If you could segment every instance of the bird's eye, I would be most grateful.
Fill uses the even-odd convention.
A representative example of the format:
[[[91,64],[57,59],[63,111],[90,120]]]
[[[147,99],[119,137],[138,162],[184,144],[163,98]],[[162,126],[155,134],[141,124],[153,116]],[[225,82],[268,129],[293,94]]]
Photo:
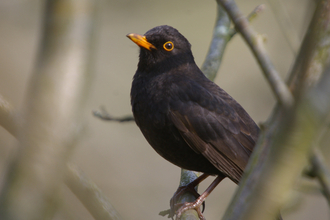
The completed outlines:
[[[166,42],[163,46],[163,47],[166,51],[170,51],[173,50],[174,46],[172,42],[170,41]]]

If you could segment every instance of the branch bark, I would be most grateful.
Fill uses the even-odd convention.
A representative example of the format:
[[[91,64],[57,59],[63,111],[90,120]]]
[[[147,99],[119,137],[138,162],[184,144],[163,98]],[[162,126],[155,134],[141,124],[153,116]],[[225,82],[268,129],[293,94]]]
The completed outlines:
[[[88,179],[86,175],[75,166],[71,164],[68,167],[67,174],[65,179],[65,183],[81,202],[96,220],[120,220],[121,218],[119,214],[116,210],[111,204],[108,199],[98,187],[89,179]]]
[[[213,81],[214,81],[220,67],[225,48],[227,44],[230,39],[230,26],[231,22],[226,12],[221,5],[217,4],[217,13],[216,22],[215,26],[213,30],[213,35],[212,40],[210,44],[209,49],[204,62],[201,68],[202,72],[206,75],[206,77]]]
[[[22,128],[19,132],[19,151],[9,168],[1,191],[0,204],[0,219],[30,220],[47,219],[52,217],[56,209],[59,195],[59,184],[62,183],[66,168],[66,164],[76,141],[82,124],[81,108],[84,103],[89,85],[90,72],[88,70],[91,59],[90,55],[92,26],[94,14],[95,1],[90,0],[46,1],[42,43],[36,67],[25,102],[24,115]]]
[[[314,150],[313,154],[310,159],[311,161],[312,169],[312,173],[318,180],[322,188],[322,192],[327,200],[329,206],[330,204],[330,173],[326,166],[323,158],[321,154],[321,153],[316,150]]]
[[[281,28],[288,45],[291,49],[294,55],[297,55],[297,52],[299,48],[299,45],[300,41],[295,27],[292,22],[288,13],[286,9],[281,2],[281,0],[268,0],[269,3],[277,21],[277,22]]]
[[[232,20],[236,28],[241,34],[253,53],[257,60],[267,80],[277,99],[282,105],[288,107],[292,106],[294,100],[289,90],[281,78],[271,61],[264,47],[262,37],[257,34],[249,24],[248,20],[238,8],[234,0],[217,0],[217,2],[223,6]]]

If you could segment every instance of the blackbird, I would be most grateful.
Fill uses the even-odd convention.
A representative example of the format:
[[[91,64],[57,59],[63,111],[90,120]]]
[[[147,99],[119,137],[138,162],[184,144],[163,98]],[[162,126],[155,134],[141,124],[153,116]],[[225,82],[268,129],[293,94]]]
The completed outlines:
[[[259,128],[242,106],[221,88],[206,77],[195,63],[191,50],[191,46],[187,39],[174,28],[166,25],[162,25],[151,29],[143,35],[135,34],[127,34],[129,38],[140,47],[138,67],[133,79],[131,91],[131,103],[133,113],[136,123],[149,143],[157,153],[170,162],[184,169],[206,173],[193,182],[198,183],[209,175],[217,175],[217,177],[209,188],[195,202],[183,205],[177,213],[177,218],[187,209],[194,208],[198,211],[205,198],[222,179],[226,177],[230,178],[233,182],[238,183],[242,175],[259,134]],[[204,217],[199,211],[200,218]]]

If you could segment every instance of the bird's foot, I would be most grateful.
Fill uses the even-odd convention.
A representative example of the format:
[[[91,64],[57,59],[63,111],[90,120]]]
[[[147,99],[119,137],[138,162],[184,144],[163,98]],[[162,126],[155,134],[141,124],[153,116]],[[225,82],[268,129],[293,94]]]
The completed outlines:
[[[185,203],[184,204],[181,200],[180,202],[182,196],[187,193],[191,194],[193,197],[198,198],[200,197],[200,194],[196,191],[195,186],[194,184],[187,184],[189,185],[179,187],[175,193],[174,194],[170,201],[170,212],[169,217],[172,218],[174,217],[175,213],[187,204],[187,202]],[[202,212],[204,211],[205,207],[205,202],[202,203],[203,207]]]
[[[180,207],[184,205],[185,202],[190,202],[200,197],[200,194],[198,194],[196,186],[210,175],[206,174],[203,174],[196,179],[185,186],[180,186],[174,194],[170,201],[170,212],[169,217],[172,218],[173,218],[176,212]],[[182,198],[183,195],[187,194],[187,193],[191,195],[190,197],[188,196],[183,199]],[[203,212],[205,208],[205,204],[203,201],[203,208],[202,212]]]
[[[176,212],[176,220],[179,220],[184,212],[188,210],[195,210],[197,213],[200,220],[205,220],[205,219],[201,211],[200,207],[203,203],[204,205],[204,200],[197,199],[195,202],[191,203],[187,203],[187,202],[182,205],[180,209]]]

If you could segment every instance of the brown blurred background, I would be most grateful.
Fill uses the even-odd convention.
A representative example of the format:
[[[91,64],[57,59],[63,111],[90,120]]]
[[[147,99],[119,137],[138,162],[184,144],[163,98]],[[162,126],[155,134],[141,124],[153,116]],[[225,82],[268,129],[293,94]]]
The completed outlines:
[[[94,75],[91,91],[87,106],[83,110],[86,114],[86,128],[80,142],[75,149],[72,159],[105,193],[124,219],[165,219],[158,215],[158,212],[169,208],[169,200],[179,184],[180,169],[169,163],[156,154],[148,144],[135,124],[129,123],[104,122],[92,116],[92,110],[97,110],[102,105],[114,116],[122,116],[131,114],[129,93],[132,79],[138,60],[138,47],[124,36],[132,32],[143,34],[152,27],[165,24],[175,27],[190,41],[197,64],[202,64],[210,42],[216,14],[216,2],[212,0],[171,0],[163,1],[141,0],[101,0],[97,18]],[[43,9],[43,0],[0,0],[0,94],[18,109],[22,106],[27,87],[36,59],[40,38]],[[240,36],[235,36],[232,41],[228,44],[220,71],[216,79],[217,83],[242,104],[257,123],[265,121],[270,114],[275,102],[274,98],[254,58]],[[267,37],[266,45],[275,66],[284,78],[290,69],[294,56],[282,33],[271,9],[265,0],[236,0],[239,6],[246,15],[258,5],[265,3],[267,8],[253,23],[255,30]],[[296,211],[284,212],[283,216],[285,220],[329,219],[329,214],[326,200],[320,195],[305,195],[293,198],[299,199],[300,205]],[[210,219],[220,219],[226,208],[236,188],[235,184],[226,179],[216,189],[206,201],[205,218]],[[306,30],[314,5],[308,0],[288,0],[283,2],[301,40]],[[93,218],[63,183],[63,199],[61,208],[55,219],[77,219],[88,220]],[[15,139],[0,127],[0,171],[4,170],[4,166],[16,148]],[[211,178],[200,186],[200,192],[211,182]]]

